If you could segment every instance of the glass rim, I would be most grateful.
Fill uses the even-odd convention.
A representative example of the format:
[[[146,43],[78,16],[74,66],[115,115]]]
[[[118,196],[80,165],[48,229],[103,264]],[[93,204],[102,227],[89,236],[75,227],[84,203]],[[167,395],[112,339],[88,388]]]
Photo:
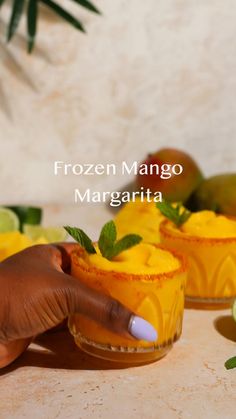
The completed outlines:
[[[171,229],[170,226],[174,224],[169,220],[167,219],[161,222],[160,227],[160,233],[165,237],[171,238],[180,239],[187,242],[194,242],[198,244],[207,244],[211,245],[216,244],[228,244],[235,243],[236,245],[236,236],[234,237],[208,237],[192,235],[181,231],[177,228],[175,229]]]
[[[96,274],[98,277],[111,275],[115,280],[132,281],[138,280],[141,281],[152,282],[162,280],[169,280],[173,278],[178,275],[185,273],[188,269],[188,264],[187,257],[183,254],[171,249],[165,247],[165,246],[153,243],[147,243],[152,245],[157,248],[164,250],[170,253],[177,258],[180,264],[179,268],[173,270],[168,272],[164,272],[155,274],[136,274],[117,271],[111,271],[98,268],[94,266],[83,265],[78,262],[80,257],[84,260],[86,260],[82,257],[86,255],[86,251],[83,247],[78,244],[78,248],[74,250],[71,254],[71,266],[78,266],[83,272]]]

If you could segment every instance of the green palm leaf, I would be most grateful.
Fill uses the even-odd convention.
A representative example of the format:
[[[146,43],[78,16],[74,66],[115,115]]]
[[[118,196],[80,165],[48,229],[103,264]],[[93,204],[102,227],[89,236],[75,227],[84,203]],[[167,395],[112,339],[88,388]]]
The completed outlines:
[[[72,0],[75,2],[85,8],[95,13],[100,14],[102,13],[89,1],[87,0]]]
[[[47,7],[64,20],[71,25],[82,32],[85,32],[84,26],[79,20],[66,10],[53,0],[12,0],[12,9],[10,19],[7,30],[7,41],[11,40],[18,28],[24,9],[25,4],[27,4],[26,18],[27,20],[27,34],[28,52],[31,53],[34,47],[37,30],[38,12],[39,2],[43,3]],[[79,5],[94,13],[101,14],[99,10],[88,0],[71,0]],[[0,0],[0,7],[7,1],[5,0]]]
[[[37,29],[37,25],[38,7],[38,1],[36,0],[29,0],[27,14],[27,25],[28,45],[28,52],[31,53],[33,49],[34,45],[35,37]]]
[[[53,10],[53,11],[66,21],[77,29],[83,32],[85,32],[85,30],[83,26],[79,20],[78,20],[64,9],[59,6],[58,4],[51,0],[39,0],[43,3]],[[15,0],[18,1],[20,0]]]
[[[16,31],[20,21],[20,17],[21,18],[24,6],[24,0],[14,0],[11,16],[7,34],[7,41],[10,41],[11,39],[14,35]]]

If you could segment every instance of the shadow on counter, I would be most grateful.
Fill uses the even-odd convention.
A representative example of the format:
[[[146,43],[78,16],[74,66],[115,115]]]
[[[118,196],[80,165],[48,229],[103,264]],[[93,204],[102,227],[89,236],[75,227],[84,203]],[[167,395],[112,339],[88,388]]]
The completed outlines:
[[[103,370],[126,369],[131,367],[131,365],[122,363],[116,363],[93,357],[85,353],[78,348],[68,330],[64,331],[44,333],[36,338],[33,344],[37,344],[38,348],[33,347],[32,345],[15,361],[12,364],[0,371],[0,376],[7,374],[19,368],[26,367],[36,367],[50,369],[81,370]],[[141,366],[139,363],[137,366]],[[135,366],[133,363],[132,367]]]
[[[224,337],[231,341],[236,342],[236,324],[231,315],[224,315],[217,317],[214,321],[214,326],[217,332]]]

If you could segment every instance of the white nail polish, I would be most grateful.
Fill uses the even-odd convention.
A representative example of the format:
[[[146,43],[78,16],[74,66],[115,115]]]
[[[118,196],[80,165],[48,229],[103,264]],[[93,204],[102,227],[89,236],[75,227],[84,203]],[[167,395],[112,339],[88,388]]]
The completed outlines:
[[[132,336],[139,340],[145,340],[149,342],[153,342],[157,340],[158,338],[158,334],[156,330],[149,322],[138,316],[132,316],[130,320],[129,327],[129,331]]]

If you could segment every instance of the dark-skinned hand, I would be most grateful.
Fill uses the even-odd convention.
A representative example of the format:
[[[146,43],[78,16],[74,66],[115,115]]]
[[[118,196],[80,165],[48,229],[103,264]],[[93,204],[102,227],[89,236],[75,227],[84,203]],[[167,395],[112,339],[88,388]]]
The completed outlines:
[[[31,342],[34,336],[52,328],[60,323],[71,314],[76,312],[87,316],[99,322],[112,331],[130,338],[131,334],[137,338],[140,329],[147,327],[151,325],[138,317],[127,308],[117,301],[90,288],[66,272],[70,272],[70,253],[79,245],[70,243],[62,243],[51,245],[38,245],[30,247],[4,260],[0,265],[0,368],[6,366],[17,358]]]

